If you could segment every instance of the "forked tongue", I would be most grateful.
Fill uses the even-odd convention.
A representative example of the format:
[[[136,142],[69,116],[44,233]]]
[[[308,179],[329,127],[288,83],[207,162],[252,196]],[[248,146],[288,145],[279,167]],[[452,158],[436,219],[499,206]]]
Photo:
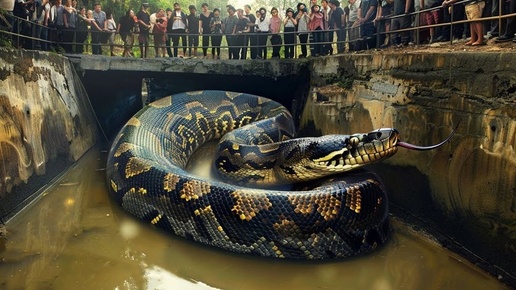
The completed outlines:
[[[460,123],[460,120],[457,125],[446,139],[437,144],[428,146],[423,146],[415,145],[408,143],[400,141],[397,142],[397,146],[413,150],[417,150],[421,151],[432,150],[437,148],[443,145],[450,140],[453,136],[457,128]]]

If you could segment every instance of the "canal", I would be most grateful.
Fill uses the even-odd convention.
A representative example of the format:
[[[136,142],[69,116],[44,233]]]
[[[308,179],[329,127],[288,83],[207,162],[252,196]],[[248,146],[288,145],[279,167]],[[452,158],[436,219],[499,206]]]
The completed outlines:
[[[239,255],[204,246],[164,233],[138,221],[122,211],[120,207],[110,200],[107,190],[105,174],[105,164],[108,146],[100,146],[90,150],[69,170],[44,191],[39,199],[11,220],[8,227],[10,231],[8,240],[3,240],[3,259],[0,265],[0,289],[7,289],[344,289],[492,289],[509,289],[493,277],[479,270],[467,261],[437,245],[394,217],[390,217],[394,233],[386,245],[371,254],[350,259],[319,262],[300,262],[261,258]],[[200,175],[207,175],[213,144],[209,144],[194,157],[189,170]]]

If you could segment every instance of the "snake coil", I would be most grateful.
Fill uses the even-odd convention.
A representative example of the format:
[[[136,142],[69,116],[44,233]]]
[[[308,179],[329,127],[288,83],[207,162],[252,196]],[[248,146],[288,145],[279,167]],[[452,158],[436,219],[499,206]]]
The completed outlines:
[[[274,101],[257,96],[219,91],[204,91],[179,94],[163,98],[147,106],[130,119],[117,136],[109,153],[107,165],[107,178],[111,195],[126,211],[139,218],[172,233],[194,241],[235,252],[271,257],[302,259],[320,259],[346,257],[370,251],[386,241],[389,234],[387,197],[382,183],[374,173],[352,171],[343,176],[332,175],[393,155],[396,151],[397,131],[393,129],[384,129],[365,134],[324,136],[320,138],[293,139],[294,129],[290,115],[286,109]],[[319,178],[324,175],[331,175],[326,180],[310,182],[310,187],[297,191],[286,191],[245,187],[228,182],[207,180],[183,170],[191,154],[205,142],[222,137],[217,165],[226,178],[250,184],[261,184]]]

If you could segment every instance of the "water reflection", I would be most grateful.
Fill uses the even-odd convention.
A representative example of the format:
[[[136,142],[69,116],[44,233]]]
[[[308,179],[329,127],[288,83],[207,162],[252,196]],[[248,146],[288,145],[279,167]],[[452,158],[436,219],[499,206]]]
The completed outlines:
[[[449,253],[414,235],[402,224],[393,220],[394,235],[385,247],[370,255],[342,261],[316,262],[299,262],[259,258],[234,254],[200,245],[163,233],[130,217],[109,199],[106,185],[104,168],[106,154],[99,151],[91,151],[33,206],[8,224],[9,235],[5,250],[0,253],[0,289],[342,289],[507,289],[504,285],[472,267]]]

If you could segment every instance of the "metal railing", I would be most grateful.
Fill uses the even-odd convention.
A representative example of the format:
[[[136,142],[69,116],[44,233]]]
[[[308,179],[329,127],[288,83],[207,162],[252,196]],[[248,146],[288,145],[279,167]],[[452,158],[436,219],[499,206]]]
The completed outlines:
[[[449,42],[453,42],[453,26],[466,24],[475,21],[485,21],[498,20],[500,24],[504,18],[516,17],[516,13],[482,18],[473,20],[454,20],[452,12],[450,22],[427,25],[420,25],[421,14],[439,9],[449,9],[444,7],[440,6],[401,15],[393,15],[383,18],[379,22],[391,21],[396,18],[411,16],[412,26],[387,32],[381,30],[381,25],[376,25],[375,33],[370,35],[351,38],[351,33],[356,33],[366,24],[370,25],[373,21],[365,23],[358,27],[347,27],[343,29],[346,36],[344,40],[338,39],[335,33],[342,30],[337,29],[314,32],[280,32],[281,44],[270,44],[270,38],[271,34],[267,34],[266,45],[256,46],[249,45],[249,38],[264,36],[264,33],[251,33],[235,34],[234,37],[245,37],[244,41],[245,45],[228,45],[227,35],[223,35],[221,45],[214,47],[211,42],[208,48],[208,56],[213,48],[218,48],[222,51],[229,53],[234,49],[241,53],[241,48],[246,50],[245,58],[256,58],[256,55],[251,55],[256,49],[265,48],[268,52],[267,57],[271,57],[271,53],[274,48],[279,49],[283,48],[287,45],[293,45],[294,57],[299,56],[302,46],[306,44],[306,50],[312,54],[319,46],[323,47],[322,55],[329,53],[330,49],[335,53],[340,53],[337,48],[349,48],[359,43],[365,43],[375,39],[375,46],[364,45],[360,48],[378,48],[382,37],[388,37],[392,34],[397,34],[405,32],[411,33],[412,42],[417,45],[421,43],[419,37],[421,31],[431,28],[439,28],[450,27]],[[91,33],[109,34],[114,32],[98,32],[90,30],[78,30],[60,29],[53,27],[47,27],[31,21],[11,15],[0,14],[0,35],[9,38],[14,47],[21,47],[29,49],[43,49],[66,53],[73,53],[77,50],[64,51],[63,47],[72,47],[84,46],[83,53],[92,53],[91,47],[97,45],[102,48],[110,47],[110,43],[104,42],[96,43],[92,41]],[[181,45],[166,45],[167,56],[171,55],[168,51],[176,49],[185,53],[194,48],[187,43],[181,43]],[[147,57],[155,57],[155,47],[152,40],[154,34],[150,33]],[[75,41],[79,33],[87,33],[88,37],[82,44]],[[123,47],[124,43],[120,36],[116,33],[115,47]],[[182,34],[166,33],[170,37],[174,35],[184,39],[194,35],[186,33]],[[312,37],[316,33],[323,33],[323,41],[314,42]],[[73,33],[72,41],[65,41],[61,38],[63,33]],[[307,33],[310,37],[306,43],[301,43],[298,35]],[[203,35],[195,35],[199,37],[197,49],[202,53],[203,48],[202,41]],[[133,33],[135,41],[131,46],[131,50],[135,49],[138,53],[137,33]],[[286,36],[294,34],[294,43],[284,44]],[[464,0],[452,4],[453,6],[462,5],[472,0]],[[46,31],[48,37],[40,38],[42,31]],[[328,34],[333,34],[334,41],[329,41]],[[284,51],[278,57],[285,57]],[[504,5],[501,0],[499,5]],[[213,33],[208,35],[213,38]]]

